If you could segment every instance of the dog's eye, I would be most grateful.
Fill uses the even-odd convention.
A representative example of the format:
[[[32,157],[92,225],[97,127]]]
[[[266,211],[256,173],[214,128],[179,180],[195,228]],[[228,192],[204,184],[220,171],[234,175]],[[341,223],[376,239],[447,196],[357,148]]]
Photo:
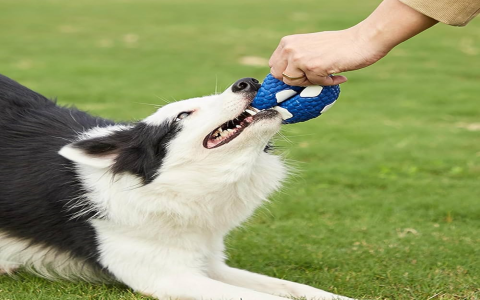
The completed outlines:
[[[178,114],[175,120],[175,121],[179,121],[187,117],[192,113],[190,112],[183,112],[179,114]]]

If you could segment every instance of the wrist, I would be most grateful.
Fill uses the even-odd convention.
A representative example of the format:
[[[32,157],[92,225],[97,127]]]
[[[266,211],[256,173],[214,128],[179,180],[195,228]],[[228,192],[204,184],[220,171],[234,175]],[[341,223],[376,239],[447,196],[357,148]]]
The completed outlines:
[[[384,0],[374,12],[362,22],[354,26],[360,39],[361,37],[367,43],[382,51],[389,51],[399,44],[436,24],[437,21],[417,11],[398,0]]]
[[[380,24],[376,24],[365,20],[351,28],[352,33],[354,36],[355,40],[359,41],[364,49],[367,49],[368,51],[376,53],[376,52],[386,54],[395,47],[398,43],[392,40],[387,36],[384,28]]]

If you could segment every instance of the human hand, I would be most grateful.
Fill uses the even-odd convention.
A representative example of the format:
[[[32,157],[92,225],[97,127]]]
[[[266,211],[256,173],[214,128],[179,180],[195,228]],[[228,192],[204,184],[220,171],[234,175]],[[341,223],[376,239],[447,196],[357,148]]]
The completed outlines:
[[[383,57],[393,48],[404,41],[435,25],[437,21],[421,13],[397,0],[383,0],[374,12],[362,22],[348,29],[338,31],[322,32],[287,36],[283,38],[271,57],[269,62],[272,75],[287,84],[297,86],[318,85],[327,86],[340,84],[348,80],[343,76],[328,76],[332,74],[359,69],[371,65]]]
[[[362,68],[371,65],[387,54],[390,49],[380,44],[375,44],[358,35],[357,28],[353,27],[345,30],[293,35],[284,37],[270,59],[271,74],[276,78],[283,81],[289,85],[303,86],[312,85],[318,85],[327,86],[340,84],[347,81],[347,77],[338,75],[332,76],[329,75]],[[302,77],[298,79],[291,79],[281,74],[283,73],[293,78]]]

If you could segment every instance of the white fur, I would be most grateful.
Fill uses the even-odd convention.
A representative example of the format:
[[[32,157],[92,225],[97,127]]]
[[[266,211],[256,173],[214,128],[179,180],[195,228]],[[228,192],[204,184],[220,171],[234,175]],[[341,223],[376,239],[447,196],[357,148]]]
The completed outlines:
[[[143,121],[153,128],[167,122],[172,122],[179,113],[192,110],[191,115],[182,120],[182,129],[169,145],[167,154],[155,180],[145,186],[138,177],[128,174],[113,175],[108,168],[114,161],[115,157],[92,157],[68,144],[59,153],[76,164],[76,171],[89,192],[84,198],[93,204],[103,218],[95,218],[90,221],[96,230],[100,251],[100,262],[115,278],[141,293],[151,295],[159,299],[206,299],[279,300],[283,296],[305,296],[311,299],[336,299],[334,295],[308,286],[228,267],[225,263],[223,240],[227,233],[250,217],[256,208],[262,204],[272,192],[278,189],[287,172],[279,157],[263,151],[269,140],[280,128],[282,120],[281,116],[256,122],[246,128],[236,139],[225,145],[212,149],[203,148],[202,142],[207,134],[223,123],[238,116],[245,108],[250,100],[240,93],[233,93],[229,87],[223,94],[186,100],[167,105]],[[50,255],[50,249],[24,246],[20,241],[15,241],[12,246],[5,245],[10,239],[0,237],[0,247],[8,247],[10,253],[8,262],[0,262],[5,267],[29,264],[40,270],[46,264],[54,268],[56,273],[84,273],[73,266],[79,265],[62,254],[61,259],[56,258],[58,254]],[[105,129],[96,129],[78,137],[84,139],[108,134],[122,128],[118,126]],[[67,259],[70,264],[62,265]],[[20,251],[23,246],[28,250]]]
[[[30,272],[42,277],[52,280],[60,278],[75,280],[79,279],[94,282],[100,282],[109,281],[108,277],[92,269],[89,265],[82,261],[74,258],[67,253],[58,251],[50,247],[38,245],[33,245],[28,241],[10,237],[5,233],[0,232],[0,274],[4,273],[11,274],[19,267],[24,267]]]

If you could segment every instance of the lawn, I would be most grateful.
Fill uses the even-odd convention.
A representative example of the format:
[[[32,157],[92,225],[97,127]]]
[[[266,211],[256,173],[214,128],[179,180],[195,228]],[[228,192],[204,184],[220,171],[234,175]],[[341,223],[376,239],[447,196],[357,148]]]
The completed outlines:
[[[272,202],[262,209],[242,228],[232,233],[228,240],[230,265],[273,276],[304,283],[352,297],[367,299],[480,299],[480,17],[464,28],[454,28],[441,24],[396,48],[389,56],[367,69],[349,73],[338,102],[326,115],[305,123],[286,126],[276,140],[278,150],[298,171],[289,180],[282,191],[272,196]],[[155,105],[221,91],[241,77],[263,78],[269,71],[266,61],[283,35],[345,28],[361,21],[380,1],[325,1],[303,0],[296,1],[148,0],[95,0],[70,1],[0,0],[0,72],[49,97],[57,97],[60,104],[73,105],[99,115],[120,120],[140,119],[154,112]],[[147,299],[122,286],[102,286],[83,283],[52,282],[20,273],[17,278],[0,277],[0,300],[63,299]]]

